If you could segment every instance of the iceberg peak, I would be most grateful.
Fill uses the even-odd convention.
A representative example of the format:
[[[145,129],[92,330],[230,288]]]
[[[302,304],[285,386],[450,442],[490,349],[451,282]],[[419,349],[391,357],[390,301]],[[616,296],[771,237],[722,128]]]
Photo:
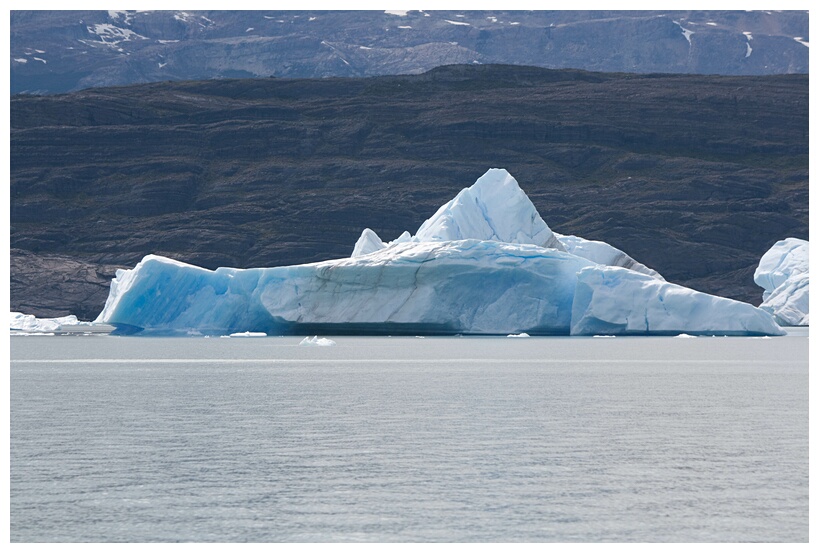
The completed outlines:
[[[414,241],[443,241],[473,239],[518,244],[528,244],[565,251],[565,248],[540,216],[535,207],[514,178],[504,169],[493,168],[489,170],[471,186],[462,190],[452,200],[441,206],[434,215],[423,223],[414,237]]]
[[[354,247],[351,257],[357,257],[369,254],[382,249],[387,246],[371,228],[365,228],[362,232]]]

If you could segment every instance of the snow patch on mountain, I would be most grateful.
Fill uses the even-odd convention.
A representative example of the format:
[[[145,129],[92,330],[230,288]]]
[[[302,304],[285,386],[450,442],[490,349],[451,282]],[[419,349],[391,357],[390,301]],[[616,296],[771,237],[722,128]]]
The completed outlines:
[[[691,35],[695,34],[694,32],[684,27],[677,21],[672,21],[679,26],[681,30],[683,35],[690,45],[691,43]]]
[[[98,42],[111,46],[117,46],[122,42],[126,42],[134,40],[148,40],[148,38],[137,33],[129,29],[125,29],[109,24],[96,24],[87,27],[88,32],[93,35],[97,35],[100,40]]]

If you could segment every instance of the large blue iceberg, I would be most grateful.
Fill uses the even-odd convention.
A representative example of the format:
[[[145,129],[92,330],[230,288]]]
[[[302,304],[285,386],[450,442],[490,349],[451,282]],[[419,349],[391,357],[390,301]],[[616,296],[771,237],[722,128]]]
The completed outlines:
[[[712,296],[665,282],[659,274],[608,244],[554,234],[514,179],[503,169],[492,169],[442,207],[412,235],[407,232],[391,242],[384,242],[371,229],[365,229],[350,258],[285,267],[250,269],[221,268],[211,271],[151,254],[133,269],[116,273],[106,305],[96,321],[115,325],[121,333],[221,335],[247,331],[271,334],[479,334],[502,335],[525,333],[532,335],[671,334],[779,335],[784,333],[769,313],[744,303]]]

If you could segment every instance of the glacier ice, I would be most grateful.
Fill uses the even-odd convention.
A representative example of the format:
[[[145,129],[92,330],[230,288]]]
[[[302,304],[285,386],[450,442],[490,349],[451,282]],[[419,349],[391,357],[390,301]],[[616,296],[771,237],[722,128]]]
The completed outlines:
[[[332,346],[336,345],[336,342],[330,339],[326,338],[320,338],[317,336],[313,336],[314,338],[306,337],[298,344],[301,346]]]
[[[773,245],[762,257],[754,275],[754,282],[763,288],[763,302],[759,307],[772,314],[779,324],[790,326],[809,326],[809,241],[792,238],[786,238]]]
[[[371,253],[383,249],[392,245],[406,242],[412,240],[412,236],[406,230],[396,239],[387,243],[383,242],[373,230],[365,228],[355,245],[351,257],[357,257]]]
[[[769,314],[750,305],[709,295],[665,282],[661,276],[607,243],[553,234],[512,176],[502,169],[492,169],[444,205],[411,236],[407,231],[388,244],[369,228],[363,231],[350,258],[294,266],[252,269],[219,268],[215,272],[150,254],[133,269],[118,272],[98,322],[114,324],[120,332],[168,334],[259,332],[270,334],[509,334],[558,335],[707,333],[762,335],[783,333]]]
[[[384,248],[388,245],[382,241],[374,231],[368,228],[365,228],[355,245],[351,257],[357,257],[369,254]]]
[[[123,328],[162,334],[171,333],[184,334],[193,328],[203,333],[229,333],[250,329],[276,335],[329,330],[338,333],[459,333],[506,334],[526,331],[542,334],[569,334],[575,278],[580,268],[593,265],[590,261],[560,251],[524,244],[508,244],[491,241],[465,240],[431,242],[404,242],[365,256],[294,266],[263,269],[219,269],[211,271],[158,256],[148,256],[133,269],[118,273],[105,307],[98,320]]]
[[[72,315],[55,318],[38,318],[33,315],[16,312],[10,312],[10,331],[15,334],[32,333],[52,333],[61,330],[64,326],[69,325],[73,326],[80,325],[89,325],[92,323],[79,321],[76,316]]]
[[[571,335],[611,334],[620,335],[678,334],[763,335],[783,335],[784,333],[767,313],[749,304],[696,291],[623,268],[598,265],[582,269],[577,276],[577,285],[573,305]]]
[[[416,241],[443,241],[469,239],[488,240],[510,243],[528,244],[561,250],[565,249],[540,216],[532,203],[513,177],[505,169],[490,169],[471,186],[462,190],[452,200],[440,207],[434,215],[423,223],[414,237]]]

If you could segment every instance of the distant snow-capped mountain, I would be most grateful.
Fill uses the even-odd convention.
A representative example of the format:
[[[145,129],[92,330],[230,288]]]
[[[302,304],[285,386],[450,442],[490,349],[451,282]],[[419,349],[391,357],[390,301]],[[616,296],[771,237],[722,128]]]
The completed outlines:
[[[807,11],[715,11],[711,12],[563,11],[495,12],[473,11],[284,11],[12,11],[10,28],[11,93],[58,93],[92,87],[172,80],[191,80],[232,77],[342,77],[421,73],[442,64],[508,64],[601,71],[752,75],[808,72],[809,35]]]

